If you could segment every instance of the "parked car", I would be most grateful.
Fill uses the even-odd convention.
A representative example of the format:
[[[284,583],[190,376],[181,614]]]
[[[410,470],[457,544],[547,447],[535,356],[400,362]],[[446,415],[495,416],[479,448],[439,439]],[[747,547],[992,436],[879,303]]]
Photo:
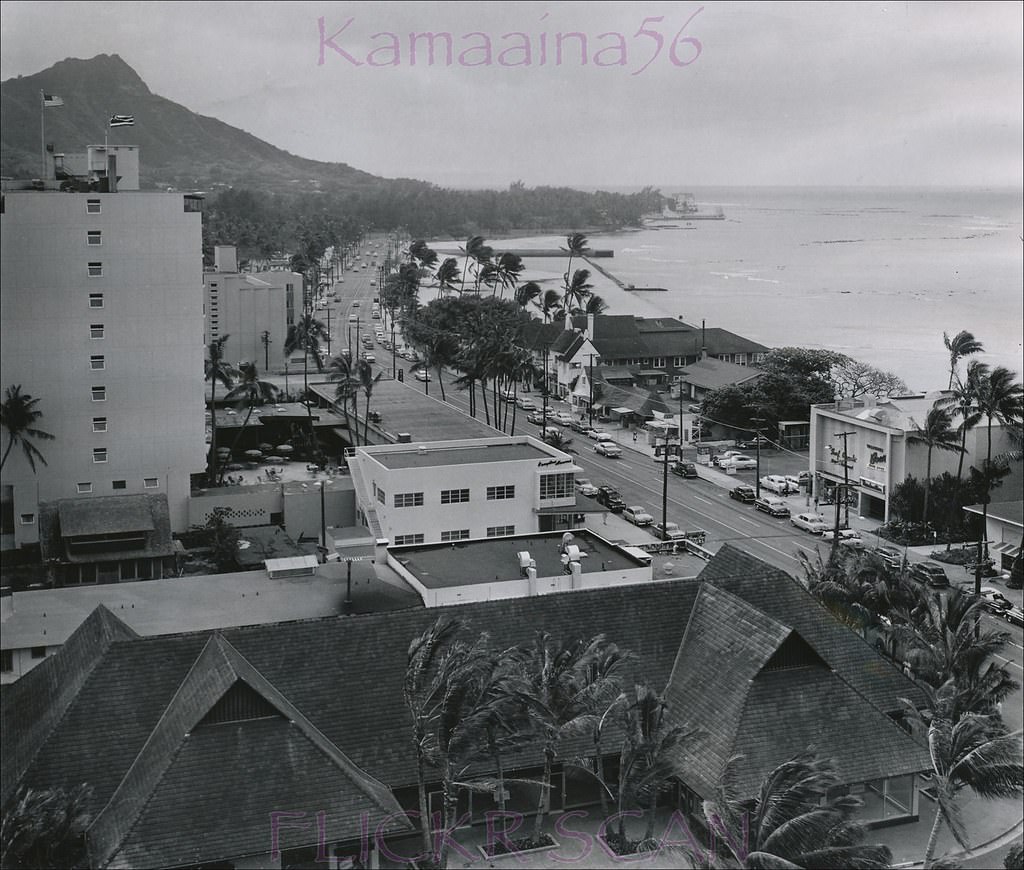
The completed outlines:
[[[574,420],[571,414],[564,412],[556,412],[551,420],[557,424],[563,426],[569,426]]]
[[[738,470],[745,470],[756,469],[757,463],[755,459],[742,455],[737,456],[733,456],[723,460],[719,463],[719,467],[725,469],[732,468]]]
[[[613,441],[598,441],[594,447],[595,453],[611,458],[619,458],[622,451],[618,444]]]
[[[350,313],[348,317],[348,322],[358,322],[359,319],[358,314],[354,313]]]
[[[680,461],[673,464],[670,470],[672,473],[685,479],[694,478],[698,477],[696,465],[691,462],[684,462]]]
[[[651,525],[654,521],[653,516],[647,512],[642,506],[636,505],[632,505],[625,508],[622,513],[624,519],[638,526],[646,526]]]
[[[721,462],[732,457],[743,455],[741,451],[737,450],[728,450],[721,453],[716,454],[712,456],[711,461],[713,465],[720,465]]]
[[[362,355],[362,359],[368,363],[376,363],[376,358],[374,354],[369,352],[364,352]]]
[[[944,569],[939,563],[932,561],[924,561],[910,564],[908,568],[908,576],[912,579],[937,588],[945,588],[949,586],[949,581]]]
[[[798,491],[798,487],[793,487],[785,477],[780,475],[766,475],[761,477],[759,482],[761,488],[777,494],[784,495]]]
[[[359,300],[356,300],[352,302],[352,307],[355,308],[359,308],[361,304]]]
[[[414,373],[415,379],[421,382],[430,382],[431,378],[430,373],[423,369],[417,369]]]
[[[528,422],[539,425],[543,425],[545,422],[545,418],[542,413],[538,412],[530,413],[527,417]]]
[[[505,390],[500,393],[500,397],[507,402],[514,402],[516,397],[515,391],[508,389],[510,390]]]
[[[588,497],[595,497],[598,493],[598,488],[588,479],[582,478],[576,480],[575,483],[576,490],[581,494]]]
[[[755,438],[736,442],[739,449],[755,449],[760,445],[761,449],[765,449],[766,447],[773,446],[771,442],[764,436],[758,436]]]
[[[664,540],[676,540],[685,538],[685,534],[675,522],[668,522],[664,524],[664,532],[662,523],[658,522],[653,524],[652,529],[658,536]]]
[[[609,509],[613,513],[621,512],[625,508],[625,504],[619,493],[612,487],[605,485],[598,487],[597,501]]]
[[[734,499],[743,503],[753,503],[756,498],[756,494],[754,488],[748,485],[740,485],[730,490],[729,495],[730,499]]]
[[[605,430],[598,427],[591,427],[586,433],[587,437],[593,440],[600,440],[602,436],[606,436],[608,434]]]
[[[571,430],[586,435],[590,428],[588,424],[581,420],[573,419],[568,425]]]
[[[791,517],[791,524],[796,527],[813,534],[821,534],[829,528],[828,522],[820,515],[816,513],[801,513]]]
[[[520,409],[530,411],[535,410],[537,407],[532,398],[519,396],[516,400],[516,404]]]
[[[841,538],[839,542],[839,546],[849,549],[862,550],[866,549],[867,545],[859,535],[857,536],[853,536]]]
[[[857,539],[861,539],[860,531],[853,529],[846,528],[839,530],[839,541]],[[832,542],[835,536],[835,529],[831,526],[822,533],[822,539],[827,542]]]
[[[779,498],[763,497],[755,499],[754,504],[755,509],[767,513],[771,516],[776,517],[788,517],[790,513],[788,505]]]
[[[1024,612],[1020,607],[1013,606],[1002,613],[1003,618],[1009,623],[1020,627],[1024,627]]]

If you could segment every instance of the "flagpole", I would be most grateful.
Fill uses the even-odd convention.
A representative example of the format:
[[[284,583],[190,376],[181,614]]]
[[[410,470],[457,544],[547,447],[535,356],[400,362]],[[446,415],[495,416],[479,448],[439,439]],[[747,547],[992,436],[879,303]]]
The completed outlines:
[[[42,171],[41,178],[46,179],[45,121],[45,103],[44,92],[41,88],[40,93],[40,109],[41,131],[41,167]]]

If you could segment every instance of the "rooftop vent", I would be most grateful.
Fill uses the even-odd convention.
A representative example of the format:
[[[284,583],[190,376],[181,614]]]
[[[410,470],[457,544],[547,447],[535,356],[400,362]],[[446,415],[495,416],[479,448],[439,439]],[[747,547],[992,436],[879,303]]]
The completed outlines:
[[[517,554],[520,569],[522,576],[529,576],[529,569],[536,569],[536,563],[529,551],[519,551]]]
[[[397,433],[397,443],[411,443],[411,433]]]

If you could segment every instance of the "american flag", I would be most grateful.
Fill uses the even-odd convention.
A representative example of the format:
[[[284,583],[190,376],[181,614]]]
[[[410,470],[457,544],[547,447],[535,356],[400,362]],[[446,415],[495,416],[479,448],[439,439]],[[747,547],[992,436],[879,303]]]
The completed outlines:
[[[127,115],[115,114],[110,119],[109,125],[111,128],[125,126],[134,126],[135,122],[134,115]]]
[[[46,94],[42,94],[43,100],[43,107],[63,107],[65,103],[62,97],[56,95]]]

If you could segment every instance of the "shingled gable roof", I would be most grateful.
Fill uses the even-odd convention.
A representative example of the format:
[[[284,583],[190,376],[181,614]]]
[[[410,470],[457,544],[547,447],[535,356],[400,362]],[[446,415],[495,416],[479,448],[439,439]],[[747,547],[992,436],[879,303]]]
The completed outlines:
[[[104,606],[99,604],[55,654],[46,658],[33,669],[33,679],[30,683],[19,681],[4,688],[0,733],[3,763],[0,781],[0,804],[6,804],[38,751],[61,721],[97,664],[114,641],[135,639],[140,636]]]
[[[793,577],[726,542],[698,576],[697,581],[709,582],[742,598],[764,613],[791,625],[812,648],[861,695],[871,704],[886,713],[896,713],[902,710],[898,698],[906,698],[920,705],[926,702],[924,692],[889,660],[881,656],[861,637],[838,621]]]
[[[671,721],[700,729],[701,737],[678,747],[683,780],[703,797],[710,797],[731,757],[743,756],[735,769],[734,784],[740,795],[753,796],[767,772],[793,755],[811,749],[836,762],[840,776],[849,783],[925,770],[928,766],[927,752],[883,713],[854,691],[791,627],[777,621],[740,598],[706,582],[701,586],[665,694]],[[829,728],[822,728],[822,710],[828,710]]]
[[[96,867],[113,864],[127,866],[163,866],[229,857],[265,836],[269,810],[293,807],[296,800],[281,799],[281,792],[290,793],[294,784],[263,776],[251,781],[251,767],[231,768],[212,755],[219,777],[210,777],[211,768],[193,764],[191,732],[226,693],[241,680],[284,716],[288,727],[257,726],[270,745],[261,747],[272,758],[293,760],[298,754],[313,762],[305,768],[324,767],[324,755],[334,768],[328,792],[344,811],[330,814],[332,839],[347,839],[360,836],[360,816],[367,813],[372,826],[401,809],[388,788],[361,770],[218,633],[211,635],[103,810],[94,819],[88,833],[90,856]],[[135,829],[147,807],[161,802],[158,797],[181,786],[191,800],[201,799],[211,778],[230,791],[246,792],[257,811],[248,817],[248,824],[226,824],[222,813],[197,813],[195,806],[171,800],[165,812],[143,818],[144,837]],[[238,744],[237,726],[222,726],[200,736],[200,742],[213,745]],[[196,833],[205,833],[211,853],[196,854]],[[190,831],[190,851],[183,853],[180,844],[182,831]],[[153,852],[156,842],[165,842],[171,853]],[[174,805],[185,810],[175,816]],[[307,785],[300,778],[297,783],[301,789]]]
[[[748,366],[743,366],[709,357],[688,365],[680,371],[680,378],[686,383],[705,389],[716,389],[725,385],[740,384],[753,380],[763,375],[762,370]]]

